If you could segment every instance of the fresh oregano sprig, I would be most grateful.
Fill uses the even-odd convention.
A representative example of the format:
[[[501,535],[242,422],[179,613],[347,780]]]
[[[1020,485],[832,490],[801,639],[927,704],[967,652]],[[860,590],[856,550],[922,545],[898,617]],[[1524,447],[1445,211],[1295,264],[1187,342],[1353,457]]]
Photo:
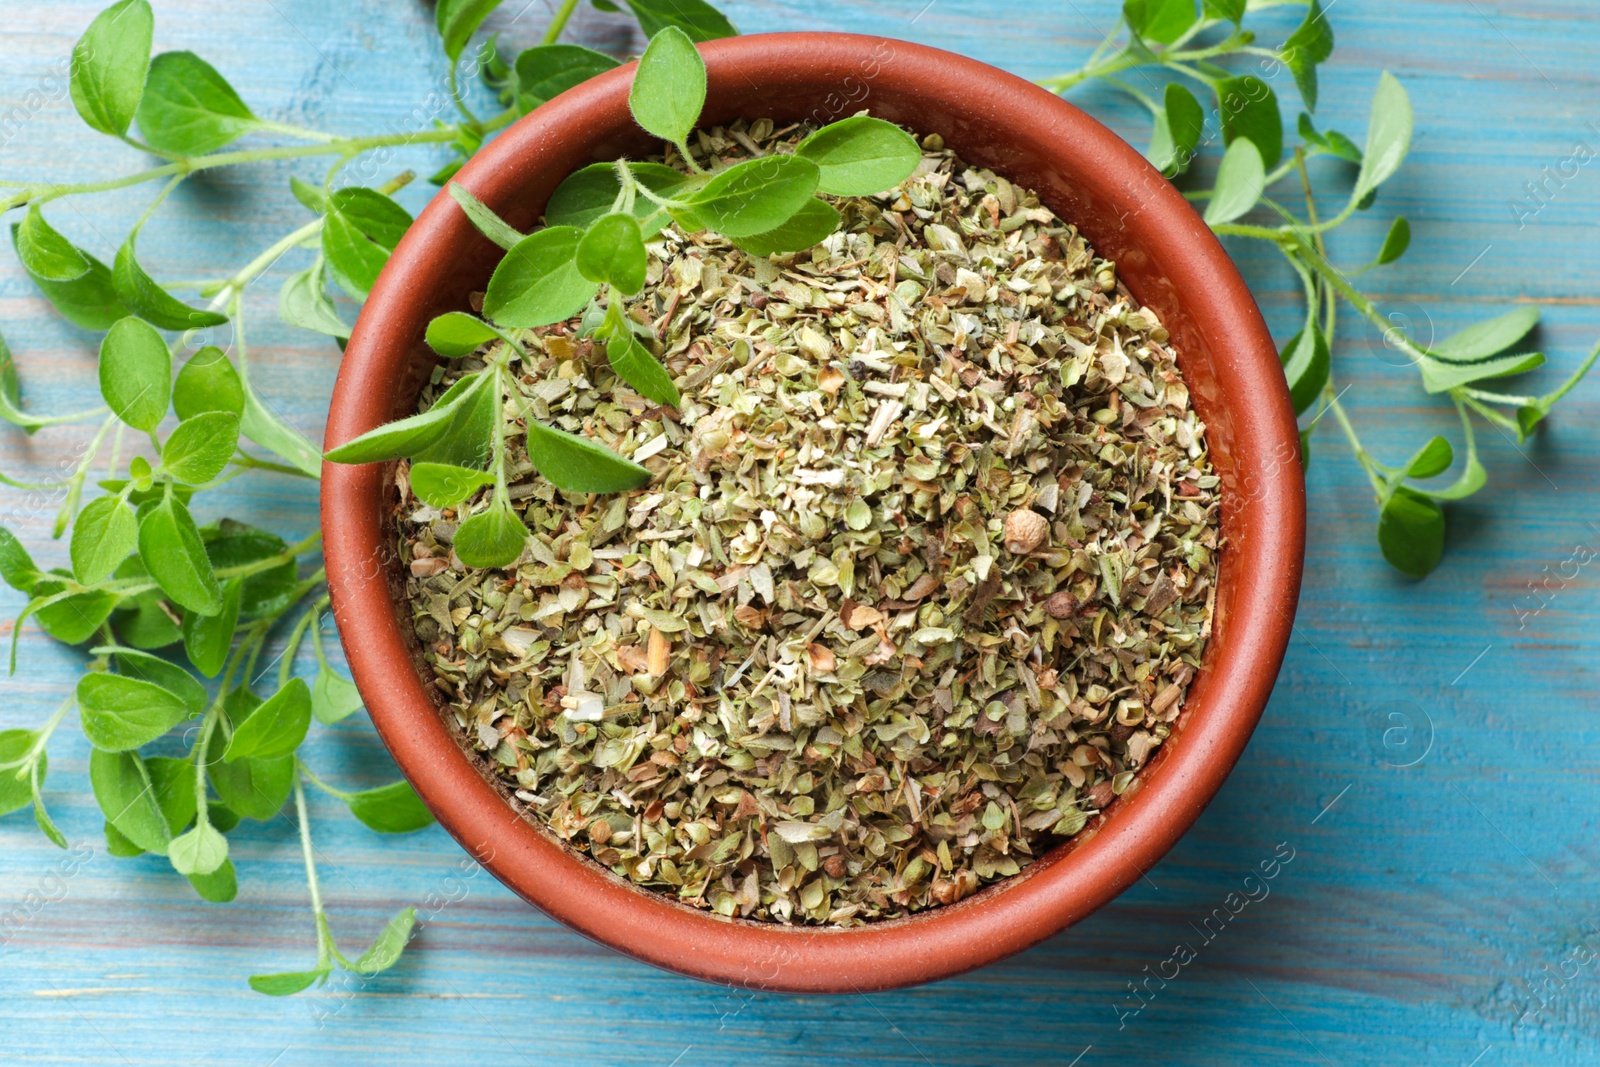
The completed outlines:
[[[251,471],[316,480],[322,461],[315,444],[276,416],[251,381],[243,296],[280,258],[307,256],[279,293],[278,314],[287,324],[343,340],[350,328],[330,289],[363,299],[412,218],[391,196],[413,179],[408,171],[376,186],[345,184],[352,165],[372,153],[421,144],[448,146],[455,156],[433,179],[442,183],[496,131],[557,93],[619,61],[558,41],[578,0],[563,0],[541,43],[508,62],[490,41],[479,49],[480,70],[502,98],[503,111],[479,118],[459,91],[456,70],[496,0],[440,0],[435,10],[459,120],[412,131],[349,136],[263,119],[208,62],[189,52],[153,53],[156,25],[148,0],[118,0],[92,21],[72,52],[70,91],[76,111],[91,129],[150,154],[153,164],[126,175],[70,185],[35,175],[0,181],[0,213],[12,213],[12,247],[40,292],[68,322],[98,338],[100,404],[57,415],[27,410],[12,353],[0,338],[0,417],[29,434],[82,423],[85,434],[72,467],[57,478],[31,481],[0,474],[0,483],[30,493],[33,508],[54,508],[53,535],[67,538],[65,567],[41,568],[14,533],[0,526],[0,579],[28,598],[11,634],[11,666],[20,632],[30,621],[64,644],[87,645],[84,677],[40,727],[0,731],[0,817],[29,806],[43,834],[67,848],[44,803],[50,739],[75,709],[92,750],[88,783],[102,809],[107,849],[116,856],[161,855],[208,901],[232,900],[239,884],[227,837],[244,819],[273,820],[294,804],[316,937],[316,960],[306,971],[253,977],[252,988],[281,996],[322,982],[336,966],[371,975],[395,963],[412,933],[415,912],[403,908],[358,958],[346,958],[333,938],[319,883],[305,785],[327,792],[376,832],[402,833],[429,825],[432,817],[404,780],[356,791],[323,781],[306,765],[305,754],[328,735],[318,732],[361,709],[356,687],[330,667],[322,645],[327,599],[316,534],[292,544],[273,533],[225,518],[203,521],[211,490]],[[196,175],[266,160],[327,159],[319,174],[290,178],[290,192],[311,216],[231,273],[182,282],[158,280],[140,259],[138,239],[155,214]],[[82,249],[50,223],[58,202],[153,183],[159,188],[116,248]],[[676,24],[701,41],[735,30],[702,0],[634,0],[629,4],[648,33]],[[309,634],[318,664],[313,682],[294,677],[295,656]],[[210,329],[231,326],[228,350],[206,344]],[[450,456],[482,465],[497,447],[482,433],[484,456]],[[482,417],[491,391],[480,385],[470,413]],[[448,322],[429,336],[448,347]],[[246,138],[278,143],[238,146]]]
[[[1497,380],[1534,370],[1546,360],[1523,343],[1538,322],[1538,309],[1522,307],[1431,344],[1419,344],[1399,329],[1353,281],[1358,275],[1401,258],[1411,241],[1411,227],[1404,217],[1395,217],[1372,260],[1357,270],[1343,270],[1329,260],[1323,236],[1373,205],[1381,186],[1399,169],[1410,147],[1414,114],[1400,81],[1384,72],[1374,93],[1364,148],[1336,130],[1319,131],[1312,118],[1318,101],[1317,69],[1334,51],[1334,32],[1320,0],[1307,1],[1304,21],[1276,48],[1263,48],[1242,24],[1246,14],[1293,0],[1174,0],[1126,0],[1121,17],[1081,69],[1040,83],[1059,92],[1095,78],[1137,99],[1154,117],[1148,158],[1172,178],[1183,174],[1207,142],[1219,135],[1225,148],[1212,187],[1189,190],[1186,195],[1205,204],[1204,219],[1217,233],[1269,241],[1286,258],[1305,288],[1304,326],[1283,345],[1281,355],[1296,413],[1304,417],[1301,451],[1309,461],[1311,434],[1327,413],[1334,417],[1373,488],[1378,511],[1377,542],[1387,562],[1408,576],[1423,577],[1439,564],[1445,541],[1445,503],[1477,493],[1488,480],[1478,454],[1473,414],[1522,442],[1600,358],[1599,345],[1559,387],[1542,395],[1507,393],[1492,387]],[[1465,457],[1457,468],[1456,451],[1445,437],[1432,437],[1401,464],[1384,464],[1365,448],[1340,401],[1331,368],[1340,299],[1380,330],[1385,341],[1415,363],[1427,393],[1447,395],[1459,413]],[[1343,205],[1332,217],[1322,218],[1306,163],[1324,155],[1356,169]],[[1282,110],[1271,81],[1285,69],[1292,75],[1304,107],[1293,129],[1299,142],[1287,147]],[[1134,69],[1174,74],[1157,99],[1122,76]],[[1305,211],[1300,215],[1271,193],[1280,183],[1295,180]],[[1275,226],[1239,222],[1258,207],[1273,213]],[[1209,114],[1187,85],[1199,85],[1212,100]],[[1221,65],[1223,59],[1251,62],[1248,72]],[[1443,486],[1432,481],[1454,470],[1457,475]]]
[[[505,441],[518,429],[504,414],[506,397],[513,396],[510,362],[527,358],[518,333],[582,316],[582,335],[602,342],[616,376],[654,403],[672,408],[682,400],[675,382],[650,349],[650,331],[629,317],[623,300],[643,290],[648,268],[647,242],[671,221],[690,232],[714,230],[755,256],[791,253],[810,248],[838,229],[840,215],[821,195],[867,195],[889,189],[911,175],[922,156],[915,139],[893,124],[861,114],[816,130],[788,154],[758,156],[707,172],[687,143],[705,105],[707,70],[689,35],[676,25],[655,33],[638,64],[628,102],[640,127],[674,147],[687,172],[662,164],[619,161],[585,168],[566,178],[550,197],[544,228],[523,236],[456,182],[449,190],[478,229],[507,251],[486,285],[482,320],[464,312],[449,312],[430,323],[426,340],[442,357],[461,357],[487,347],[485,369],[461,376],[427,411],[375,429],[327,453],[334,462],[359,463],[411,458],[411,487],[418,497],[434,507],[458,507],[483,488],[493,486],[486,507],[462,521],[452,545],[461,562],[474,567],[504,567],[521,556],[528,534],[509,497]],[[632,490],[649,479],[650,471],[583,437],[540,423],[526,410],[519,413],[529,461],[555,487],[575,494]]]

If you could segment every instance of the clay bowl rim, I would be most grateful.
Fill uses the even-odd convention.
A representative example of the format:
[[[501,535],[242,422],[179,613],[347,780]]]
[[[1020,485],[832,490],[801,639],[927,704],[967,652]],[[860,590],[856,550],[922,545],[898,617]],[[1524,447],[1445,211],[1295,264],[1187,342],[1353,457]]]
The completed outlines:
[[[415,638],[400,618],[398,566],[386,519],[395,504],[389,467],[323,465],[322,511],[329,584],[347,658],[381,738],[439,822],[500,881],[551,916],[592,939],[645,962],[700,979],[759,989],[814,993],[866,992],[938,980],[1005,958],[1083,919],[1140,878],[1175,844],[1221,787],[1263,712],[1289,639],[1301,576],[1305,521],[1296,424],[1275,348],[1255,302],[1224,249],[1188,203],[1134,149],[1076,107],[1019,78],[960,55],[889,39],[830,33],[782,33],[729,38],[701,46],[709,71],[708,125],[765,105],[827,121],[866,108],[925,133],[939,129],[956,152],[1033,188],[1117,264],[1134,295],[1158,310],[1169,330],[1223,478],[1223,535],[1213,637],[1173,736],[1131,787],[1089,828],[1023,870],[959,903],[864,927],[814,929],[720,918],[641,889],[567,848],[513,811],[505,793],[445,725],[415,658]],[[441,189],[402,241],[375,285],[352,334],[332,398],[325,442],[331,447],[411,410],[428,358],[421,331],[432,314],[461,307],[499,256]],[[638,149],[645,140],[626,117],[631,64],[569,91],[511,126],[468,163],[454,179],[525,230],[533,224],[553,183],[580,164]]]

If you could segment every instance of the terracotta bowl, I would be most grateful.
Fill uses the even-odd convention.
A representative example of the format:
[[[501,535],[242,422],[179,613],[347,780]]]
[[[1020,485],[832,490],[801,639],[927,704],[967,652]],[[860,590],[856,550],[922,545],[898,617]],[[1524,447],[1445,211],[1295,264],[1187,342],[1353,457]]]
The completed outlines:
[[[1140,778],[1087,829],[1014,876],[955,905],[855,929],[818,929],[721,919],[631,885],[513,813],[505,792],[443,720],[406,613],[396,608],[404,586],[394,550],[397,495],[387,466],[324,466],[322,508],[329,585],[349,664],[382,739],[439,822],[500,881],[560,922],[640,960],[694,977],[758,989],[821,993],[880,990],[944,978],[1014,954],[1087,917],[1155,865],[1213,798],[1244,748],[1266,704],[1289,637],[1303,568],[1304,500],[1295,421],[1275,348],[1254,300],[1220,244],[1188,203],[1129,145],[1073,106],[1017,77],[957,55],[897,41],[853,35],[793,33],[739,37],[702,46],[709,71],[708,126],[741,117],[826,122],[864,109],[923,134],[937,133],[965,159],[1033,189],[1117,265],[1125,283],[1168,327],[1222,481],[1222,551],[1213,635],[1175,732]],[[419,217],[383,271],[354,329],[333,395],[326,440],[329,448],[414,409],[421,384],[436,360],[423,341],[425,324],[439,313],[467,308],[469,292],[482,289],[501,254],[442,191]],[[549,193],[574,168],[654,148],[628,115],[631,65],[590,81],[537,109],[493,140],[455,179],[524,232],[536,225]]]

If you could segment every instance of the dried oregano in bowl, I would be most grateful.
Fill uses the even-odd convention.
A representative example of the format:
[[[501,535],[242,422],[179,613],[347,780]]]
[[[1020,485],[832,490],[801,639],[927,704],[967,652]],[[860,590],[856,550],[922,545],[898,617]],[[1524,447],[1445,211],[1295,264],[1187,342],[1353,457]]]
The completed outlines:
[[[830,198],[843,223],[814,249],[772,257],[673,223],[650,238],[645,283],[622,307],[635,340],[658,353],[681,399],[665,406],[628,389],[580,317],[512,335],[441,367],[422,409],[500,358],[508,368],[504,415],[519,420],[505,442],[506,499],[532,535],[510,566],[470,568],[451,547],[461,522],[494,506],[492,488],[445,508],[418,499],[402,466],[401,549],[411,613],[447,712],[508,785],[518,810],[625,878],[727,916],[836,925],[896,916],[961,899],[1078,832],[1124,788],[1170,731],[1208,635],[1218,548],[1217,489],[1198,422],[1160,322],[1116,283],[1115,268],[1029,192],[962,162],[931,136],[912,178],[878,196]],[[537,471],[519,438],[529,420],[586,438],[648,469],[647,484],[604,496],[563,492]],[[699,132],[691,156],[714,171],[737,159],[789,154],[809,131],[762,121]]]

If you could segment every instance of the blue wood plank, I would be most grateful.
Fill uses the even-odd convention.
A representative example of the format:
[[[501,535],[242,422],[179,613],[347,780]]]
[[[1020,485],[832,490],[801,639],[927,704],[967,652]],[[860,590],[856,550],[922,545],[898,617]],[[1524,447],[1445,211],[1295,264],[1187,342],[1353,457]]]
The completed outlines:
[[[401,906],[427,902],[423,932],[392,974],[281,1002],[248,992],[245,974],[306,966],[313,950],[293,830],[284,820],[239,831],[240,901],[205,906],[157,860],[108,857],[85,781],[87,747],[73,722],[54,739],[47,799],[81,857],[57,852],[19,815],[0,820],[0,1024],[6,1063],[446,1064],[471,1056],[546,1063],[1030,1063],[1583,1064],[1600,1058],[1600,967],[1574,952],[1597,937],[1595,812],[1600,810],[1600,733],[1594,722],[1599,611],[1594,563],[1559,577],[1575,546],[1599,548],[1600,384],[1585,383],[1537,440],[1522,446],[1482,431],[1491,491],[1454,508],[1446,563],[1423,584],[1398,579],[1374,554],[1370,492],[1331,427],[1319,434],[1310,478],[1311,544],[1297,632],[1267,716],[1236,772],[1192,832],[1150,876],[1085,924],[1014,960],[932,987],[868,997],[798,998],[731,992],[663,974],[595,947],[525,907],[485,874],[460,870],[461,852],[440,830],[381,840],[315,797],[313,828],[336,932],[351,949]],[[1600,14],[1587,0],[1511,3],[1344,0],[1328,8],[1340,47],[1324,73],[1319,123],[1359,135],[1378,72],[1393,70],[1411,90],[1419,130],[1412,159],[1370,210],[1335,235],[1334,255],[1353,264],[1371,255],[1396,212],[1416,228],[1408,258],[1366,278],[1384,308],[1427,340],[1525,300],[1548,306],[1539,338],[1552,360],[1533,388],[1558,381],[1600,333],[1600,173],[1591,162],[1522,223],[1510,205],[1581,142],[1600,149],[1594,61]],[[226,5],[156,0],[158,47],[202,51],[265,116],[352,133],[426,121],[443,74],[428,9],[409,0]],[[848,28],[953,48],[1032,78],[1075,67],[1117,16],[1113,0],[1021,0],[1003,9],[977,0],[744,0],[726,5],[744,30]],[[98,4],[0,2],[7,63],[0,75],[0,172],[81,181],[137,168],[140,156],[81,130],[54,74]],[[160,277],[222,274],[305,218],[282,185],[310,165],[262,164],[190,183],[140,244]],[[1372,329],[1347,316],[1335,369],[1368,446],[1391,462],[1455,423]],[[62,411],[94,394],[94,338],[54,319],[9,254],[0,255],[0,324],[22,364],[30,404]],[[338,353],[275,322],[276,283],[301,262],[287,260],[248,293],[258,383],[292,422],[317,435]],[[29,630],[0,708],[0,729],[39,723],[68,691],[82,658]],[[261,475],[218,502],[231,514],[297,534],[315,528],[315,500],[300,483]],[[51,216],[73,237],[107,257],[152,190],[142,188],[87,200]],[[344,781],[377,785],[393,769],[359,716],[315,744],[314,766]],[[1297,288],[1267,248],[1233,247],[1279,337],[1295,330]],[[70,460],[74,434],[0,435],[0,470],[37,475]],[[1140,108],[1092,86],[1073,98],[1138,144],[1148,136]],[[0,511],[31,545],[46,542],[51,502],[3,494]],[[1232,916],[1226,902],[1261,861],[1292,848],[1265,897]],[[542,33],[545,5],[512,3],[492,23],[520,46]],[[584,8],[575,30],[597,46],[627,47],[624,23]],[[1265,39],[1277,41],[1301,16],[1290,7],[1252,17]],[[415,150],[385,161],[383,173],[438,164],[438,152]]]

